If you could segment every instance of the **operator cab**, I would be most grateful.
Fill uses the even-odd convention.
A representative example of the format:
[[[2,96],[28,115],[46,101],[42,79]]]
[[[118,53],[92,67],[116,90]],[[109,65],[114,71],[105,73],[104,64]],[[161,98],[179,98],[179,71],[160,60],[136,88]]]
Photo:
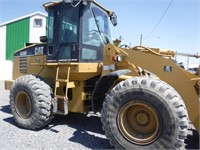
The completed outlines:
[[[47,62],[95,62],[103,60],[103,47],[107,44],[112,42],[110,30],[110,19],[114,26],[117,24],[116,17],[114,13],[105,9],[98,4],[94,1],[72,1],[68,2],[67,0],[60,2],[51,2],[44,5],[48,13],[47,44],[48,42],[47,51]]]

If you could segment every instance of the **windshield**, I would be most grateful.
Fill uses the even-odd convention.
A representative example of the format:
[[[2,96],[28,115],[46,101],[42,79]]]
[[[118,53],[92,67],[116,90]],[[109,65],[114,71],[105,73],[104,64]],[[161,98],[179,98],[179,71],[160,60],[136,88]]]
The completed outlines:
[[[81,60],[86,61],[102,61],[103,53],[103,47],[107,44],[112,42],[110,30],[110,23],[108,13],[103,10],[94,4],[92,3],[89,5],[85,6],[83,12],[82,37],[82,43]]]
[[[86,44],[97,46],[100,46],[101,44],[105,45],[112,42],[111,36],[109,22],[110,24],[109,17],[106,12],[101,9],[97,6],[95,4],[91,3],[90,7],[89,5],[85,8],[83,18],[83,43]]]
[[[106,12],[105,13],[102,9],[98,9],[100,8],[95,5],[93,4],[92,3],[91,10],[95,20],[96,25],[98,29],[100,35],[102,39],[105,44],[111,43],[112,39],[111,41],[110,30],[109,25],[109,21],[108,17],[109,18]]]

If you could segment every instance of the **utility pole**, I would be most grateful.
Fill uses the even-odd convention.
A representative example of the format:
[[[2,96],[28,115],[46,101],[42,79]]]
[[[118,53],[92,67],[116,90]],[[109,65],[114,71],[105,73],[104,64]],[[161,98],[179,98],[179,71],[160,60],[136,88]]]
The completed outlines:
[[[187,64],[187,70],[189,70],[189,57],[188,55]]]
[[[143,35],[141,33],[140,40],[140,45],[142,45]]]
[[[175,60],[177,63],[177,55],[175,55]],[[177,54],[177,51],[174,52]]]
[[[123,38],[120,34],[119,39],[120,40],[121,40],[122,42]]]

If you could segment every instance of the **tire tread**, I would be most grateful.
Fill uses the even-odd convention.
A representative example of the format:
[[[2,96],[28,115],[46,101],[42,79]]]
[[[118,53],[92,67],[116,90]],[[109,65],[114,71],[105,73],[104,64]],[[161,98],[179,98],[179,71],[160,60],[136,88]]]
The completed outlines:
[[[16,79],[11,88],[10,93],[10,105],[11,111],[13,115],[15,120],[19,126],[26,128],[33,129],[37,129],[42,127],[49,123],[53,118],[53,114],[51,110],[52,108],[51,103],[52,105],[51,90],[51,89],[49,85],[48,85],[44,82],[36,77],[32,75],[24,75],[26,76],[22,76],[17,79]],[[20,85],[24,85],[30,88],[31,89],[31,93],[28,93],[34,95],[34,102],[33,100],[31,101],[35,103],[35,108],[32,110],[34,111],[29,118],[29,121],[27,120],[22,121],[24,122],[19,122],[17,119],[17,114],[14,106],[15,100],[15,95],[17,91],[17,87]]]
[[[178,117],[178,123],[179,127],[177,128],[178,132],[176,139],[178,139],[170,146],[176,148],[180,148],[184,143],[184,139],[186,138],[188,130],[187,131],[188,125],[188,117],[187,110],[183,101],[178,93],[170,86],[166,83],[160,80],[152,78],[144,77],[133,77],[135,78],[128,79],[117,84],[107,95],[103,103],[103,106],[101,112],[102,117],[101,118],[102,125],[106,135],[110,142],[115,148],[119,149],[124,148],[117,142],[115,141],[110,128],[108,124],[109,124],[109,119],[108,121],[109,115],[109,111],[114,108],[113,104],[118,102],[117,101],[116,99],[114,103],[113,101],[113,96],[125,89],[128,89],[132,87],[136,87],[151,88],[156,92],[161,95],[164,95],[165,99],[165,102],[169,104],[175,111]],[[164,144],[162,144],[168,146],[170,145]]]

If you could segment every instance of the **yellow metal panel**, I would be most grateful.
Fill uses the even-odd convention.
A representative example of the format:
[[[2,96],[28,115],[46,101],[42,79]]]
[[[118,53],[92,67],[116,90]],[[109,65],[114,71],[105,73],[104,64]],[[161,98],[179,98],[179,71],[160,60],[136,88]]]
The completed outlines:
[[[12,85],[14,81],[15,80],[7,80],[4,82],[5,88],[6,90],[10,90]]]
[[[74,81],[75,80],[80,81],[84,81],[91,78],[101,74],[102,68],[102,63],[48,63],[44,65],[49,68],[50,67],[56,68],[56,66],[60,66],[60,74],[62,75],[61,78],[65,78],[65,76],[67,72],[66,67],[69,66],[70,66],[71,70],[70,68],[70,81]]]
[[[190,120],[191,120],[196,128],[199,129],[199,118],[200,114],[199,110],[200,108],[200,104],[197,93],[196,94],[194,86],[190,80],[180,68],[171,60],[163,58],[162,57],[144,53],[129,50],[128,52],[131,57],[128,57],[127,60],[138,66],[142,67],[142,68],[150,71],[156,75],[162,80],[169,84],[176,89],[176,91],[180,94],[186,105],[189,115]],[[164,66],[171,66],[172,68],[172,72],[168,72],[164,71]]]
[[[21,73],[20,70],[20,58],[18,57],[14,57],[13,70],[13,80],[14,80],[23,75],[25,75],[25,73]]]
[[[85,111],[84,108],[84,101],[83,101],[85,93],[83,92],[84,90],[84,82],[80,82],[78,87],[72,89],[72,93],[73,93],[72,97],[73,97],[71,101],[69,101],[69,111],[72,112],[76,112],[83,113]]]
[[[180,67],[175,64],[173,60],[164,58],[160,55],[154,54],[151,50],[148,54],[148,52],[143,52],[138,50],[130,49],[122,50],[122,51],[118,48],[110,44],[105,47],[104,52],[104,65],[109,65],[113,64],[115,65],[115,69],[125,69],[129,68],[132,72],[131,76],[135,76],[137,71],[136,70],[135,66],[139,67],[143,69],[151,72],[170,85],[178,92],[184,101],[186,105],[189,115],[190,120],[191,120],[195,127],[199,130],[200,104],[199,98],[195,90],[194,83],[196,86],[196,83],[200,80],[190,81],[195,78],[199,78],[199,76],[191,75],[185,73]],[[122,62],[116,62],[112,61],[111,56],[115,55],[116,54],[122,55]],[[164,70],[165,67],[169,67],[173,70],[167,70],[169,71]],[[124,50],[128,55],[124,55]],[[127,64],[132,64],[132,69],[131,67]],[[108,53],[110,50],[110,54]],[[126,64],[128,65],[123,65]]]
[[[102,64],[103,63],[80,63],[79,65],[78,72],[81,73],[92,73],[101,72]]]
[[[78,86],[78,82],[74,82],[76,81],[72,82],[68,82],[67,86],[69,87],[67,88],[74,88]]]

